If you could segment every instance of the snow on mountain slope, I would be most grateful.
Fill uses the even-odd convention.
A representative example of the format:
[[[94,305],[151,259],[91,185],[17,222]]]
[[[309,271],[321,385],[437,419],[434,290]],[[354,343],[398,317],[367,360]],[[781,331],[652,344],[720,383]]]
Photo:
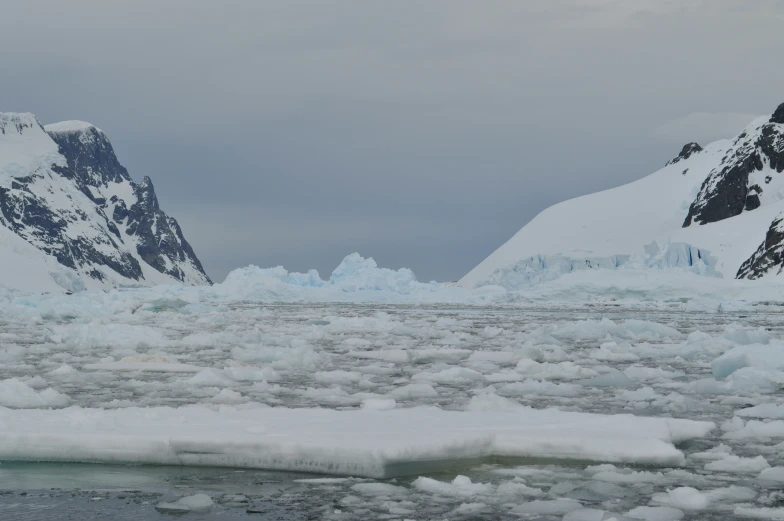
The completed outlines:
[[[722,276],[732,278],[748,276],[738,270],[760,247],[767,250],[776,245],[761,246],[772,223],[784,210],[784,175],[778,175],[784,165],[784,103],[772,117],[755,119],[736,139],[717,141],[700,150],[698,145],[691,143],[662,169],[640,180],[612,189],[559,203],[543,211],[508,241],[464,277],[459,283],[468,288],[514,280],[516,284],[505,284],[509,289],[519,289],[536,277],[530,270],[549,270],[555,274],[544,278],[550,281],[558,275],[581,269],[633,267],[638,268],[681,268],[710,275],[704,266],[709,266]],[[667,255],[650,266],[646,247],[653,241],[666,250],[670,244],[689,258]],[[688,257],[690,250],[712,257],[715,263]],[[756,278],[774,272],[767,263],[765,272],[756,271]]]
[[[0,277],[0,286],[20,291],[41,292],[63,291],[61,287],[55,281],[54,273],[60,273],[65,270],[58,270],[58,263],[14,233],[4,227],[0,226]]]
[[[111,144],[102,131],[85,122],[64,122],[44,128],[32,114],[0,113],[0,226],[3,230],[0,242],[2,269],[0,285],[30,291],[55,289],[46,279],[53,281],[58,288],[74,291],[117,286],[180,282],[191,284],[209,284],[209,280],[175,220],[160,211],[149,177],[139,184],[133,182],[114,154]]]

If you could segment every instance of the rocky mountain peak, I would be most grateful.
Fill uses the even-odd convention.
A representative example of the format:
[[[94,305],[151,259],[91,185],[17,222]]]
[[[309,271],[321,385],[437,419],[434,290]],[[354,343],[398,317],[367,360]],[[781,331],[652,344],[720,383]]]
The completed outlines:
[[[781,198],[781,189],[784,184],[784,176],[780,175],[784,169],[784,124],[777,121],[784,120],[784,103],[777,110],[769,120],[757,121],[745,129],[732,143],[722,158],[720,164],[711,171],[703,183],[699,193],[691,205],[683,226],[688,228],[692,223],[705,224],[715,222],[738,215],[743,212],[754,210],[766,202],[772,202]]]
[[[776,110],[773,114],[770,120],[770,123],[784,124],[784,102],[778,106]]]
[[[126,169],[119,163],[109,139],[100,129],[89,123],[78,121],[68,121],[44,126],[49,136],[58,144],[61,154],[66,157],[71,168],[84,184],[92,186],[105,186],[111,182],[130,181],[130,177]]]
[[[698,143],[694,142],[690,142],[683,146],[682,150],[677,156],[666,163],[666,165],[676,164],[681,161],[689,158],[693,155],[702,151],[703,149]]]
[[[768,230],[762,243],[753,255],[742,264],[736,276],[738,278],[757,279],[771,272],[781,273],[784,263],[784,218],[780,215],[773,221]]]
[[[0,225],[26,241],[63,270],[66,276],[57,278],[50,273],[56,283],[67,289],[135,284],[171,283],[177,280],[189,284],[208,284],[210,280],[175,220],[161,210],[151,180],[147,176],[138,184],[134,183],[127,171],[120,163],[106,134],[94,125],[80,121],[71,121],[42,126],[32,114],[0,113]],[[80,283],[67,288],[61,281]]]

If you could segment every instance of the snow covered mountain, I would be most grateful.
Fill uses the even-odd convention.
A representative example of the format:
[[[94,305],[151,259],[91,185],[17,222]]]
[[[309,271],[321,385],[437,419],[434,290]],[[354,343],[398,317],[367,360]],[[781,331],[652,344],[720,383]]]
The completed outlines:
[[[148,285],[162,283],[209,284],[209,279],[175,219],[166,215],[160,208],[150,179],[146,176],[140,184],[132,181],[126,169],[120,164],[106,135],[90,123],[71,121],[44,126],[30,113],[0,113],[0,285],[17,289],[44,291],[93,289],[125,285]]]
[[[754,279],[782,273],[784,265],[784,107],[782,103],[771,116],[755,119],[735,139],[718,141],[703,147],[691,142],[662,169],[638,181],[609,190],[569,200],[546,209],[463,278],[459,283],[468,288],[491,284],[520,289],[578,270],[640,268],[688,270],[704,275]]]

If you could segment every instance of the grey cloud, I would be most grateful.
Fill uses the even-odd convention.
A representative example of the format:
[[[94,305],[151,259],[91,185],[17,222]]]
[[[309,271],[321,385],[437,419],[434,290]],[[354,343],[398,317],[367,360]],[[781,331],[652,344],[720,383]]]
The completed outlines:
[[[655,137],[675,142],[695,141],[702,143],[707,143],[721,139],[727,139],[735,136],[752,121],[758,117],[758,114],[726,112],[708,113],[704,112],[690,114],[665,123],[657,128],[653,133]]]

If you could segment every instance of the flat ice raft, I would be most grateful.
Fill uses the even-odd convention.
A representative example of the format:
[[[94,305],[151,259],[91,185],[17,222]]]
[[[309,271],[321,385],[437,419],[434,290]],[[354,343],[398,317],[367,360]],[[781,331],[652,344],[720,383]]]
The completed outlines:
[[[131,408],[115,410],[72,408],[53,410],[14,410],[0,407],[0,461],[59,461],[241,467],[381,478],[443,470],[490,457],[527,457],[673,465],[683,464],[684,456],[673,444],[705,435],[715,427],[713,423],[676,419],[578,413],[523,408],[512,412],[445,411],[431,406],[386,411],[270,408],[240,409],[225,407],[215,410],[200,405],[177,408]]]

